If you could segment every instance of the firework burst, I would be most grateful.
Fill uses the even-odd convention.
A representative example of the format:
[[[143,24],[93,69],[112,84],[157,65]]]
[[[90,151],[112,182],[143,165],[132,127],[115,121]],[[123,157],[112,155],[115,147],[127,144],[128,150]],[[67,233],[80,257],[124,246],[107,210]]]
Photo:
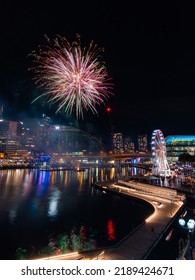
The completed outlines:
[[[82,117],[83,119],[83,111],[91,110],[94,114],[97,113],[96,105],[104,104],[111,94],[112,84],[105,67],[105,63],[100,60],[100,53],[104,50],[94,45],[93,40],[90,44],[88,50],[86,47],[82,49],[79,35],[73,43],[69,43],[64,37],[57,36],[54,40],[47,39],[48,45],[39,47],[38,50],[32,53],[35,66],[33,69],[35,73],[35,79],[37,84],[41,87],[46,88],[46,92],[37,97],[33,102],[43,96],[47,97],[48,102],[57,104],[57,108],[56,113],[63,110],[66,113],[71,114],[75,114],[77,118]]]

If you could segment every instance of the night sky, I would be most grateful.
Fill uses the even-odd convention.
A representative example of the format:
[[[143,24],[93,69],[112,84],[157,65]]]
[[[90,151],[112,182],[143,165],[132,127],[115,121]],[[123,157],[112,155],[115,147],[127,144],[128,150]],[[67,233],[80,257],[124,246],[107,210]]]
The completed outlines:
[[[150,136],[154,129],[161,129],[165,136],[176,134],[195,134],[194,118],[195,112],[195,61],[194,57],[195,51],[195,36],[194,11],[191,5],[191,1],[176,1],[173,5],[171,1],[156,1],[152,2],[144,1],[61,1],[7,1],[1,5],[0,24],[1,47],[0,58],[0,104],[4,104],[4,119],[22,119],[30,117],[35,118],[44,113],[64,124],[71,122],[97,135],[110,130],[121,132],[132,135],[139,133],[146,133]],[[41,44],[45,43],[45,34],[49,37],[53,37],[58,34],[65,37],[70,41],[74,40],[77,33],[81,36],[82,46],[88,46],[92,39],[100,47],[105,49],[102,58],[106,62],[106,67],[114,85],[113,90],[114,95],[110,97],[105,106],[97,107],[99,115],[97,116],[87,112],[84,120],[77,121],[72,117],[61,115],[55,116],[55,105],[50,109],[46,103],[38,102],[31,104],[34,98],[38,96],[39,91],[33,80],[33,73],[27,70],[32,66],[32,60],[27,56]],[[112,112],[108,115],[105,110],[107,106],[111,106]]]

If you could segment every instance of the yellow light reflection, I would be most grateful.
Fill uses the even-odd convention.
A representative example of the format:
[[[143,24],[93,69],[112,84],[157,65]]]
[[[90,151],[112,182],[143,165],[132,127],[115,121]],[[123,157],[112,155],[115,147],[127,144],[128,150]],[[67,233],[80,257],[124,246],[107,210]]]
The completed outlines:
[[[115,168],[111,168],[110,171],[110,180],[113,180],[115,177]]]
[[[104,179],[104,169],[101,169],[100,174],[100,178],[102,182]]]
[[[66,170],[64,174],[64,185],[66,188],[68,181],[68,171]]]
[[[78,172],[79,174],[79,179],[78,177],[79,181],[79,191],[83,190],[82,189],[83,183],[83,172]]]

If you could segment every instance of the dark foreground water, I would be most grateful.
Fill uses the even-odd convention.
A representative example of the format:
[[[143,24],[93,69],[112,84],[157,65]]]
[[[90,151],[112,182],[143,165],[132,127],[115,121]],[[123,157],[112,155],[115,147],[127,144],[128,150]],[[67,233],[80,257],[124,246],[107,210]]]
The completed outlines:
[[[140,201],[129,198],[124,198],[117,196],[105,194],[93,187],[94,178],[113,176],[115,170],[111,169],[89,169],[84,172],[64,171],[47,172],[39,170],[29,170],[6,170],[0,171],[0,259],[34,258],[39,255],[43,255],[46,253],[55,253],[63,242],[66,244],[64,251],[93,249],[105,246],[109,246],[117,242],[126,235],[152,212],[151,207]]]

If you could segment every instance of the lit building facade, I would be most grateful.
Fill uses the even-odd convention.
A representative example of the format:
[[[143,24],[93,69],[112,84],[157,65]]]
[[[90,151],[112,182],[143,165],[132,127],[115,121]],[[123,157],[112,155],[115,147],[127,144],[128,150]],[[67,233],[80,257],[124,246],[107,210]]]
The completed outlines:
[[[39,119],[38,124],[37,130],[36,133],[36,139],[38,144],[43,138],[44,136],[46,140],[48,137],[48,128],[51,126],[52,122],[50,117],[48,117],[44,114],[43,113],[41,119]]]
[[[17,152],[17,150],[20,150],[21,143],[20,142],[22,131],[22,126],[21,122],[17,121],[10,121],[2,120],[1,118],[0,125],[0,152],[5,154],[6,156],[10,157],[14,157],[14,156]]]
[[[144,135],[138,135],[138,151],[141,152],[147,152],[148,150],[148,145],[147,134],[142,134]]]
[[[195,155],[195,136],[181,135],[175,135],[173,136],[168,136],[165,138],[167,154],[168,159],[173,162],[177,162],[178,160],[179,155],[186,153],[190,154],[191,155]]]
[[[113,133],[112,136],[112,148],[114,153],[124,153],[124,138],[122,133]]]
[[[35,150],[36,140],[37,142],[36,133],[37,129],[32,129],[28,127],[24,126],[23,126],[22,130],[21,141],[21,147],[30,153]]]
[[[136,152],[135,151],[135,145],[133,141],[130,137],[124,137],[124,153],[128,154]]]

